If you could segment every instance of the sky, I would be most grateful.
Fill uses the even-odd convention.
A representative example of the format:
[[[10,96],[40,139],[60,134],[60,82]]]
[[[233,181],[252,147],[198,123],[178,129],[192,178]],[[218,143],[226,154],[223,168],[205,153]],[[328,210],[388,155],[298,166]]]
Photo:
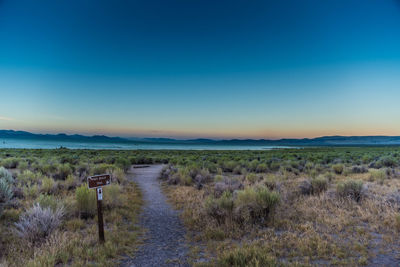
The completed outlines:
[[[400,0],[324,0],[239,1],[179,0],[117,0],[113,1],[93,0],[0,0],[0,129],[24,130],[39,133],[60,133],[101,134],[126,137],[223,138],[263,138],[270,139],[314,137],[328,135],[400,135]]]

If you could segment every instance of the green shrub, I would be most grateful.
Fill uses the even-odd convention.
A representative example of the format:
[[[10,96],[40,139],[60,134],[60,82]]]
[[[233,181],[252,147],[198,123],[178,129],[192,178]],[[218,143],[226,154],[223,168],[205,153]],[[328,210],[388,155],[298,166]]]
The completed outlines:
[[[104,203],[105,207],[110,208],[108,209],[119,207],[123,205],[123,201],[121,193],[122,189],[120,185],[115,183],[113,184],[112,184],[103,188],[104,191],[103,192]]]
[[[58,206],[58,202],[56,198],[54,196],[45,194],[40,194],[36,201],[42,208],[51,208],[52,210],[56,210],[57,206]]]
[[[92,169],[94,175],[106,174],[106,173],[110,172],[115,168],[114,165],[110,164],[107,164],[103,163],[101,164],[95,165]]]
[[[372,169],[368,172],[370,172],[370,175],[369,180],[372,181],[378,182],[379,184],[383,184],[384,180],[387,179],[387,174],[385,170],[381,169]]]
[[[41,192],[49,194],[54,193],[54,192],[56,188],[56,183],[53,178],[46,177],[42,179],[41,189],[40,187]]]
[[[115,163],[117,167],[118,167],[126,172],[128,171],[131,166],[131,161],[130,163],[129,159],[125,158],[118,158]]]
[[[244,247],[233,249],[235,250],[227,250],[218,258],[218,262],[217,266],[230,267],[242,267],[246,266],[253,267],[274,267],[279,266],[278,261],[273,257],[268,255],[268,253],[261,248],[263,247],[255,246],[244,246]]]
[[[12,158],[7,158],[2,160],[1,163],[1,165],[5,167],[5,168],[12,169],[16,168],[18,166],[19,160],[19,159],[11,157]]]
[[[250,173],[246,175],[246,180],[250,183],[252,184],[256,182],[257,180],[258,182],[259,176],[258,178],[257,174],[253,173]]]
[[[18,175],[18,181],[21,182],[25,183],[25,184],[29,182],[37,182],[40,178],[41,180],[42,175],[39,173],[35,173],[29,170],[26,170],[24,171]]]
[[[28,197],[35,198],[37,197],[39,193],[39,189],[37,184],[35,183],[27,183],[23,188],[23,190],[24,196]]]
[[[342,174],[344,169],[344,165],[342,164],[336,164],[332,165],[332,167],[333,171],[337,174]]]
[[[219,175],[215,175],[214,178],[214,182],[219,182],[223,181],[223,176],[218,174]]]
[[[13,196],[12,184],[10,183],[8,179],[3,176],[4,177],[0,177],[0,216],[5,205],[7,205],[12,198]]]
[[[265,187],[255,189],[250,187],[245,189],[238,192],[237,197],[234,202],[235,208],[235,215],[239,222],[244,223],[249,222],[254,223],[259,222],[263,223],[267,220],[270,213],[275,207],[279,202],[280,197],[278,193],[270,190]]]
[[[233,161],[227,161],[225,162],[224,162],[222,167],[224,172],[232,172],[235,168],[237,166],[237,162]]]
[[[360,180],[348,180],[346,181],[338,184],[337,188],[337,192],[340,197],[353,199],[354,200],[358,202],[362,199],[364,195],[363,188],[363,182]]]
[[[256,172],[259,173],[263,173],[267,172],[268,168],[267,164],[263,163],[259,164],[256,168]]]
[[[68,189],[66,190],[69,190],[74,189],[77,185],[77,181],[74,176],[75,175],[68,175],[68,176],[64,183],[66,188]]]
[[[327,190],[328,186],[328,179],[325,177],[321,175],[316,178],[312,179],[311,180],[312,194],[319,194]]]
[[[14,183],[14,178],[13,178],[11,173],[6,169],[4,167],[0,167],[0,179],[4,179],[10,184]]]
[[[86,219],[95,215],[96,209],[96,194],[95,190],[91,189],[89,189],[86,185],[82,185],[76,189],[76,193],[77,209],[81,218]]]
[[[115,168],[112,172],[111,174],[113,181],[118,182],[120,184],[126,184],[128,180],[127,179],[125,174],[123,170],[119,168]]]
[[[232,218],[232,214],[234,206],[233,198],[231,193],[226,191],[222,195],[219,199],[210,196],[205,200],[204,205],[205,210],[206,214],[216,220],[218,224],[223,224],[227,221],[225,220]]]

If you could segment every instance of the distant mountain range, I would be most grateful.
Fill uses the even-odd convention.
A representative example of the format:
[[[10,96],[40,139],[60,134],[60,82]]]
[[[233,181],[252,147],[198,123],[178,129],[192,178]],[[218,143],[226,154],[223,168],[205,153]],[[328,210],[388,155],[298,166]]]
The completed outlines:
[[[8,139],[35,140],[74,142],[112,143],[139,144],[170,144],[213,145],[224,145],[269,146],[331,146],[384,145],[400,145],[400,136],[327,136],[315,138],[267,140],[268,139],[236,139],[224,140],[202,139],[198,139],[180,140],[168,138],[132,138],[110,137],[102,135],[87,136],[75,134],[74,135],[60,134],[36,134],[24,131],[4,130],[0,130],[0,141],[4,141]]]

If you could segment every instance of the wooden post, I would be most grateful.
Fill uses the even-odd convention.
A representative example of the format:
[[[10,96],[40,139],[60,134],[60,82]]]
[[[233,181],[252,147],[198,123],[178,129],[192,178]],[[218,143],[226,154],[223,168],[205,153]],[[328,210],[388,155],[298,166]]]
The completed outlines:
[[[97,194],[97,202],[98,220],[98,225],[99,239],[100,243],[104,243],[105,242],[104,231],[103,217],[102,208],[102,201],[103,191],[101,187],[100,187],[96,189]]]

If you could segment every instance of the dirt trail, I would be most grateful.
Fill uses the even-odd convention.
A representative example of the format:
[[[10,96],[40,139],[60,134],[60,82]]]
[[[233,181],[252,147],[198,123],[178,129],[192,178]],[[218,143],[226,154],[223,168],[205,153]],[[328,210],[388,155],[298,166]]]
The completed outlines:
[[[179,218],[179,213],[170,206],[161,190],[158,178],[163,167],[162,165],[152,165],[147,167],[141,166],[134,166],[130,172],[130,178],[137,182],[142,191],[144,200],[145,201],[139,224],[146,229],[145,238],[143,244],[136,253],[135,257],[124,262],[123,266],[181,266],[190,266],[187,262],[186,257],[188,251],[185,240],[185,229]]]

